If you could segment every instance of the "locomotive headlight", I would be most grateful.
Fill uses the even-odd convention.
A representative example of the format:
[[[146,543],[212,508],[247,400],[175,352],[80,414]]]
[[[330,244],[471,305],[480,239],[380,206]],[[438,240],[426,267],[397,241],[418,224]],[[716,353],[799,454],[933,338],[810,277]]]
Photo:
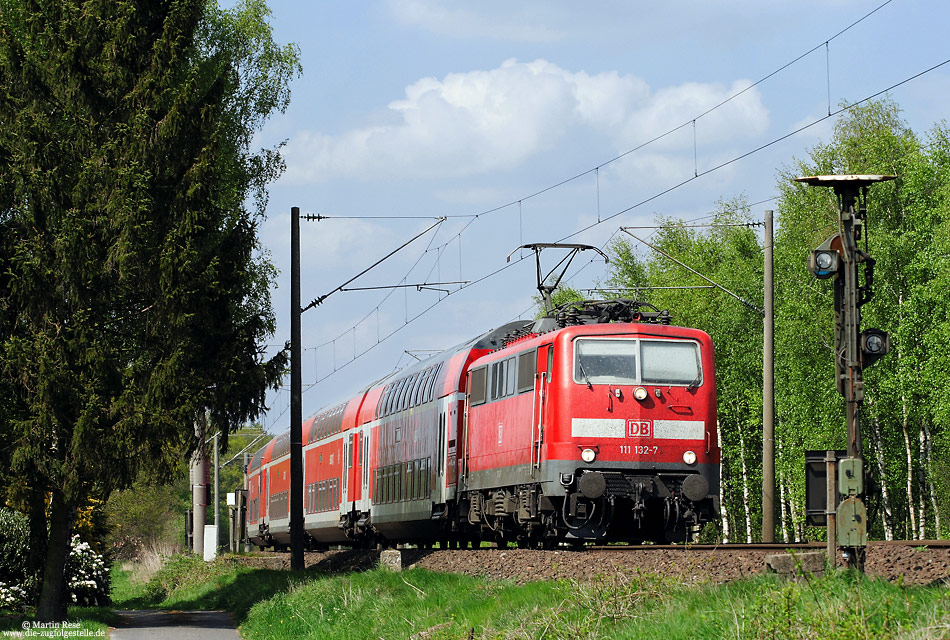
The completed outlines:
[[[697,457],[695,452],[691,451],[686,451],[683,455],[683,461],[688,465],[692,465],[696,463]]]
[[[590,448],[586,448],[582,450],[581,455],[582,460],[586,463],[592,463],[596,457],[596,452]]]
[[[645,400],[647,398],[648,394],[647,390],[641,386],[634,389],[634,396],[636,400],[641,401]]]

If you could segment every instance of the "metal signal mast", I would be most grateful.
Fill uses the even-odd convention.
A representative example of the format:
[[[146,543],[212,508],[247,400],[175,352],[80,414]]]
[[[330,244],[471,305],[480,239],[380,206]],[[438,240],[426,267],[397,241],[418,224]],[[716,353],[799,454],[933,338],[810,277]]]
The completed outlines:
[[[839,211],[839,231],[810,253],[808,267],[812,274],[819,279],[834,278],[835,346],[836,384],[846,403],[847,457],[838,461],[837,478],[838,503],[836,510],[830,500],[826,506],[829,525],[829,553],[832,549],[833,530],[837,526],[837,542],[847,565],[863,570],[864,554],[867,542],[867,514],[863,499],[865,492],[864,471],[860,422],[864,393],[863,369],[871,365],[890,350],[890,341],[887,333],[877,329],[860,330],[861,307],[873,297],[874,259],[859,247],[859,242],[865,234],[867,192],[870,185],[896,178],[891,175],[821,175],[800,178],[796,180],[812,186],[832,187],[837,198]],[[864,285],[859,282],[859,268],[864,265]],[[833,472],[826,477],[830,487],[835,480]],[[829,497],[835,494],[829,489]]]

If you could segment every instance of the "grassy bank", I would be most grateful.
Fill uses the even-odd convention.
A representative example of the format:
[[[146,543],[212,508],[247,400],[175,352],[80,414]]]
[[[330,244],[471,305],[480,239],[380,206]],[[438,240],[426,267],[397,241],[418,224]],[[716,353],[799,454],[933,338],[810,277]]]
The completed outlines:
[[[845,572],[798,582],[763,576],[726,585],[686,586],[653,576],[603,578],[587,585],[571,581],[531,583],[527,585],[416,569],[395,573],[380,570],[331,576],[308,572],[293,572],[246,568],[224,558],[208,565],[192,557],[174,559],[145,585],[128,592],[137,604],[183,609],[221,608],[233,612],[245,638],[262,640],[302,638],[450,640],[455,639],[540,639],[729,638],[817,638],[840,639],[867,638],[950,639],[950,588],[945,586],[907,588]]]
[[[250,640],[317,639],[506,640],[510,639],[581,640],[659,638],[667,639],[831,639],[892,638],[908,640],[950,640],[950,589],[949,585],[910,588],[843,572],[794,582],[766,575],[725,585],[687,586],[653,575],[603,577],[588,584],[566,581],[525,584],[414,569],[398,573],[379,570],[335,575],[250,568],[226,557],[209,564],[193,557],[176,557],[146,581],[118,568],[113,575],[114,608],[224,609],[232,612],[243,636]],[[83,629],[103,630],[112,618],[111,609],[70,609],[70,620],[83,620]],[[24,618],[0,618],[0,630],[18,630]]]

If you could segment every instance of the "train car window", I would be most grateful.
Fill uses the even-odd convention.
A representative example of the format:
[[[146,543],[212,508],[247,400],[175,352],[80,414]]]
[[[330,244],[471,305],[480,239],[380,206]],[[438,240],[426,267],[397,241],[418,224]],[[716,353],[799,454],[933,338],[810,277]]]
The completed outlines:
[[[520,393],[533,390],[536,370],[537,358],[537,354],[536,350],[531,350],[518,355],[517,376],[517,392]]]
[[[428,498],[431,491],[431,482],[430,478],[431,464],[431,457],[428,457],[423,460],[423,468],[422,472],[423,476],[423,498]]]
[[[574,344],[574,365],[573,377],[575,384],[638,384],[637,353],[637,341],[625,339],[577,339]]]
[[[400,382],[399,390],[397,399],[394,405],[394,412],[398,412],[402,411],[405,407],[405,398],[407,389],[409,386],[409,378],[403,378]]]
[[[402,500],[403,477],[401,464],[396,464],[392,466],[393,483],[394,487],[392,499],[393,502],[398,502]]]
[[[388,387],[387,397],[386,402],[385,411],[384,415],[387,416],[393,414],[393,407],[397,390],[398,384],[397,382],[392,382]]]
[[[410,379],[409,388],[406,397],[406,407],[407,409],[415,406],[415,400],[417,388],[418,385],[422,376],[422,371],[413,375]]]
[[[390,385],[386,385],[383,389],[378,402],[377,407],[377,415],[381,417],[385,415],[386,403],[389,393]]]
[[[395,412],[396,408],[396,403],[398,398],[398,394],[401,383],[401,381],[394,381],[392,384],[392,388],[388,402],[387,407],[387,411],[386,415],[390,415]]]
[[[438,366],[434,365],[429,369],[422,388],[422,393],[421,402],[425,403],[432,400],[432,390]]]
[[[383,391],[381,395],[380,403],[378,411],[379,417],[383,417],[388,415],[388,404],[391,396],[392,390],[392,384],[390,383],[384,387]]]
[[[470,371],[470,404],[473,406],[482,404],[486,402],[487,380],[487,368],[484,367]]]
[[[415,498],[415,479],[413,471],[414,467],[414,463],[410,461],[406,463],[406,482],[405,499],[410,500]]]
[[[431,401],[435,396],[435,384],[442,367],[442,363],[440,363],[434,367],[432,374],[427,385],[426,392],[426,401]]]
[[[407,402],[410,407],[418,406],[421,400],[420,393],[425,375],[426,375],[427,371],[422,371],[413,376],[411,391],[411,395],[409,397]]]
[[[414,406],[418,406],[425,402],[425,389],[432,371],[432,368],[428,368],[422,372],[417,382],[414,397]]]
[[[398,380],[393,383],[393,388],[390,399],[388,409],[387,415],[390,415],[397,411],[399,391],[401,390],[402,380]]]
[[[644,383],[699,386],[702,381],[702,375],[699,346],[696,342],[681,342],[654,340],[642,340],[641,345],[642,379]]]
[[[411,395],[412,381],[414,376],[410,377],[404,378],[400,394],[397,410],[402,411],[408,408],[408,399]]]
[[[553,358],[554,352],[553,345],[548,345],[547,352],[548,352],[547,359],[547,382],[550,383],[552,379],[553,369]]]

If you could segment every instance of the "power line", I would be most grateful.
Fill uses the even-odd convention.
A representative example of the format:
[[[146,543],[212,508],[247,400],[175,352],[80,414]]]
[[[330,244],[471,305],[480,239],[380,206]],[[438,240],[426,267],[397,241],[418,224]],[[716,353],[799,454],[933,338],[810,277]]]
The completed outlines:
[[[561,239],[561,241],[574,237],[622,214],[640,207],[697,179],[750,156],[809,128],[873,99],[950,63],[948,59],[896,83],[857,102],[840,108],[829,115],[818,119],[795,130],[749,151],[701,172],[695,171],[693,176],[628,207],[581,229]],[[439,260],[450,243],[458,238],[461,258],[461,237],[479,217],[504,209],[568,183],[592,172],[598,172],[600,167],[615,161],[692,123],[691,119],[686,123],[648,141],[598,166],[514,201],[473,215],[447,215],[440,218],[469,218],[468,222],[446,242],[436,248],[437,258],[434,268],[439,264]],[[522,257],[514,262],[497,269],[450,292],[411,318],[407,315],[406,322],[385,336],[379,337],[376,344],[358,354],[354,344],[354,358],[338,367],[334,365],[334,372],[317,380],[315,385],[370,351],[376,346],[394,335],[404,327],[427,313],[451,294],[488,279],[521,261]],[[317,347],[324,347],[333,344],[352,331],[355,339],[355,330],[374,313],[378,315],[380,307],[392,292],[390,291],[377,306],[355,325],[336,338]],[[739,92],[697,117],[701,117],[756,85],[769,78],[813,51],[812,49],[779,69]],[[833,36],[829,41],[841,35],[892,1],[887,1]],[[410,218],[432,219],[432,216],[374,216],[380,219]],[[414,268],[429,251],[435,236],[433,236],[427,248],[409,271]],[[357,218],[370,216],[337,216],[341,218]],[[585,263],[572,278],[589,265]],[[755,204],[767,202],[776,199],[772,197]]]
[[[536,197],[593,173],[597,176],[598,192],[598,211],[599,209],[599,170],[667,137],[687,127],[692,127],[694,131],[694,165],[696,158],[695,129],[696,121],[717,110],[822,48],[827,48],[830,43],[882,9],[894,0],[887,0],[830,37],[772,71],[699,114],[668,130],[591,168],[536,191],[530,194],[474,214],[443,215],[442,218],[469,218],[473,221],[478,218],[520,204],[524,201]],[[324,216],[343,219],[432,219],[432,216],[381,216],[377,215],[351,216]],[[828,72],[829,118],[830,114],[830,66]],[[694,178],[703,175],[694,166]]]
[[[748,157],[830,118],[851,110],[877,97],[950,63],[949,58],[869,96],[863,99],[835,110],[830,116],[824,116],[791,132],[688,178],[669,187],[592,224],[561,238],[559,243],[577,236],[621,215],[627,213],[682,187],[691,182]],[[371,351],[377,346],[423,316],[451,295],[487,280],[523,261],[525,257],[518,257],[511,262],[465,284],[460,286],[421,311],[388,334],[378,339],[376,343],[361,352],[354,354],[354,358],[338,366],[334,365],[334,371],[322,378],[318,378],[312,387]],[[319,345],[318,348],[331,345],[352,331],[374,312],[370,312],[359,322],[336,338]],[[452,239],[461,238],[462,233],[485,211],[468,222]],[[749,206],[764,203],[776,199],[772,197]],[[589,265],[585,265],[570,277],[576,277],[578,272]],[[439,248],[448,246],[448,241]],[[375,311],[379,309],[378,304]]]

